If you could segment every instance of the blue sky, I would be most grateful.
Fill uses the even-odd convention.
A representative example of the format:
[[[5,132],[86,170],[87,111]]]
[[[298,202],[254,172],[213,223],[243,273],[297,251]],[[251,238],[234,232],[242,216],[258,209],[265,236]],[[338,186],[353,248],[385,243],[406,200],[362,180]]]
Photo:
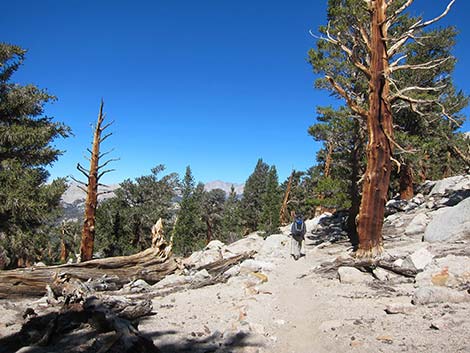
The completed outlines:
[[[206,182],[218,179],[242,184],[252,171],[258,158],[277,166],[281,182],[287,177],[292,169],[303,170],[315,164],[315,154],[319,147],[307,133],[308,127],[315,122],[315,107],[332,103],[327,92],[315,90],[313,84],[315,77],[306,61],[308,49],[315,46],[315,40],[308,33],[326,22],[326,1],[208,0],[193,1],[53,0],[4,0],[0,22],[0,40],[18,45],[28,50],[26,62],[14,78],[16,82],[36,84],[58,97],[58,101],[47,106],[46,114],[72,127],[75,136],[56,142],[58,147],[66,151],[50,169],[52,177],[72,175],[80,176],[75,167],[76,163],[88,164],[83,156],[91,141],[92,125],[96,120],[100,99],[104,97],[107,119],[116,121],[111,128],[113,135],[103,145],[103,150],[116,149],[111,156],[121,159],[112,165],[117,171],[104,176],[103,183],[113,183],[147,174],[156,164],[165,164],[167,172],[183,174],[186,165],[190,165],[196,180]],[[451,13],[440,23],[456,25],[460,31],[455,53],[459,60],[455,74],[456,86],[470,94],[469,73],[470,53],[466,46],[470,41],[469,25],[466,16],[470,11],[470,1],[457,0]],[[448,3],[444,0],[416,0],[413,9],[427,17],[435,15]],[[470,130],[468,120],[463,129]]]

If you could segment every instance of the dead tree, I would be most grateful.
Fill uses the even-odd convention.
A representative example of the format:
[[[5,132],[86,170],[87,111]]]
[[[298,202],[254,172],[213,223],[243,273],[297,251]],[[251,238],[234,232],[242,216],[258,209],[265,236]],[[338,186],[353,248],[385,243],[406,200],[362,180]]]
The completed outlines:
[[[354,24],[348,19],[350,28],[346,31],[336,28],[330,28],[330,23],[325,29],[326,37],[318,38],[328,42],[344,54],[351,66],[365,77],[368,83],[368,101],[364,102],[354,92],[353,88],[346,86],[343,80],[327,70],[326,78],[335,92],[344,99],[353,112],[362,117],[367,123],[368,142],[366,151],[367,165],[362,184],[362,197],[357,227],[359,240],[357,257],[373,257],[381,253],[383,244],[382,233],[385,206],[389,187],[392,161],[399,163],[392,157],[395,148],[405,151],[394,140],[393,133],[392,104],[404,104],[409,106],[411,110],[421,116],[425,115],[421,109],[424,106],[434,106],[439,108],[441,116],[453,120],[439,100],[415,98],[419,92],[440,92],[445,86],[407,86],[403,83],[393,81],[394,73],[405,70],[430,70],[444,64],[449,58],[439,58],[421,63],[403,62],[407,57],[403,50],[406,43],[413,40],[418,41],[422,30],[438,21],[448,13],[455,0],[450,0],[446,8],[439,16],[427,21],[418,19],[399,31],[388,31],[398,22],[401,15],[412,4],[413,0],[404,1],[401,5],[394,0],[368,0],[363,2],[369,15],[352,17]]]
[[[295,171],[296,170],[293,170],[289,178],[282,204],[280,211],[280,223],[281,225],[285,225],[289,223],[290,221],[288,209],[288,203],[294,175]]]
[[[86,193],[86,197],[84,219],[80,248],[80,261],[87,261],[92,259],[93,255],[95,231],[95,224],[96,212],[98,200],[98,196],[107,192],[98,192],[98,186],[103,185],[99,183],[102,176],[114,170],[115,169],[102,169],[115,159],[109,159],[100,165],[100,161],[104,155],[110,152],[100,153],[101,144],[113,133],[102,134],[113,122],[103,125],[104,118],[103,109],[104,103],[102,99],[100,106],[97,122],[94,131],[92,149],[86,149],[90,154],[90,166],[88,171],[78,163],[77,168],[87,179],[86,183],[75,180],[85,187],[81,187]]]

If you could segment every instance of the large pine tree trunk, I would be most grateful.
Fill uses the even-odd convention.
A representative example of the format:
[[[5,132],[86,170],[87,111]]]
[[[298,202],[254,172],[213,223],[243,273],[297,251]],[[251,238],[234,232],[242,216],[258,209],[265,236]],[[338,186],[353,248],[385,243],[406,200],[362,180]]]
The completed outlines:
[[[389,94],[389,84],[385,77],[388,72],[388,60],[386,50],[386,40],[385,15],[386,5],[384,0],[378,0],[372,2],[371,41],[371,56],[369,90],[369,112],[367,122],[368,134],[367,157],[367,166],[363,186],[363,193],[359,216],[358,225],[359,246],[356,255],[360,257],[374,257],[382,252],[382,231],[384,216],[384,211],[389,186],[391,170],[391,154],[392,150],[390,141],[393,132],[392,125],[392,117],[388,98]]]
[[[98,190],[99,154],[102,128],[101,126],[104,118],[103,113],[103,102],[101,102],[97,123],[94,133],[92,152],[90,158],[90,167],[88,176],[87,191],[87,195],[85,205],[85,215],[80,248],[81,261],[87,261],[92,259],[93,255],[95,231],[95,222],[97,203]]]
[[[403,200],[408,200],[412,199],[414,195],[413,182],[413,176],[411,168],[408,165],[404,164],[401,166],[400,173],[400,182],[399,180],[400,188],[400,198]]]

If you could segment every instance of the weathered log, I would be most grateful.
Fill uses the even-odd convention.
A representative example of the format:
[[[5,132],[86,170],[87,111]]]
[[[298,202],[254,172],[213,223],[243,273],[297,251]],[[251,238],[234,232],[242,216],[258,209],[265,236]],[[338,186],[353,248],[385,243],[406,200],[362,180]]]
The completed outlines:
[[[92,260],[80,263],[55,266],[26,268],[7,271],[0,271],[0,298],[6,298],[40,296],[46,294],[46,286],[50,285],[56,293],[61,290],[61,285],[65,285],[71,279],[77,279],[82,282],[95,281],[105,278],[108,284],[113,284],[110,289],[117,289],[132,280],[141,279],[152,285],[178,269],[178,264],[176,260],[170,257],[172,244],[168,245],[160,229],[162,225],[160,220],[155,226],[152,247],[136,254],[131,255]]]
[[[249,251],[230,258],[224,259],[198,267],[194,270],[199,271],[206,270],[210,276],[206,278],[198,278],[195,276],[182,276],[181,280],[163,286],[158,288],[154,288],[150,293],[139,294],[134,298],[146,298],[163,297],[173,293],[183,291],[183,290],[194,289],[225,282],[229,277],[224,275],[225,272],[233,266],[245,260],[253,257],[256,253],[256,251]]]
[[[359,259],[350,258],[346,259],[337,259],[333,262],[327,262],[320,265],[321,266],[314,271],[320,273],[329,273],[333,271],[337,271],[338,268],[344,266],[353,267],[370,272],[376,267],[379,267],[384,269],[406,277],[413,278],[416,276],[419,271],[413,268],[408,267],[404,267],[398,266],[389,261],[382,259]]]

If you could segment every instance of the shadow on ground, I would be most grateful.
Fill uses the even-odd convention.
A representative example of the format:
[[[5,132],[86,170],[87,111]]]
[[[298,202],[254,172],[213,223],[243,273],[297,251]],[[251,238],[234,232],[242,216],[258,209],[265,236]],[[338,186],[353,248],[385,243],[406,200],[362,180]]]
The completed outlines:
[[[242,332],[227,335],[217,332],[205,337],[196,337],[189,339],[171,340],[171,336],[161,340],[161,337],[178,334],[178,332],[171,330],[150,332],[145,334],[137,331],[138,340],[135,339],[135,332],[128,337],[135,344],[130,348],[125,346],[125,334],[118,335],[109,327],[98,322],[86,312],[77,310],[78,311],[54,312],[30,318],[23,326],[20,331],[8,336],[0,337],[0,353],[64,353],[96,353],[100,352],[113,353],[172,353],[189,352],[193,353],[206,352],[228,353],[243,347],[253,347],[260,346],[260,344],[249,342],[250,334]],[[156,348],[152,342],[168,342],[159,344]]]

